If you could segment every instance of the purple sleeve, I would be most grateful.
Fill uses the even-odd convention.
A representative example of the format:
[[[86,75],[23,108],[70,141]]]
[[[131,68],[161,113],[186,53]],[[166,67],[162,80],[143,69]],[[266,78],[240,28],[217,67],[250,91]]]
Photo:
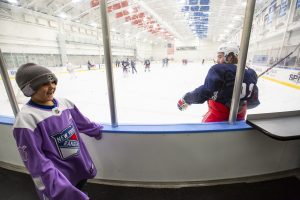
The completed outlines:
[[[23,128],[14,128],[13,132],[17,145],[20,155],[34,182],[38,193],[41,199],[45,196],[50,199],[57,200],[68,199],[89,200],[88,196],[86,195],[71,184],[67,178],[61,173],[45,155],[42,149],[42,139],[40,133],[31,131],[31,130]]]
[[[73,109],[70,109],[71,114],[75,122],[78,129],[81,133],[85,133],[87,135],[99,139],[101,138],[103,126],[100,125],[93,122],[92,122],[81,113],[75,105]]]

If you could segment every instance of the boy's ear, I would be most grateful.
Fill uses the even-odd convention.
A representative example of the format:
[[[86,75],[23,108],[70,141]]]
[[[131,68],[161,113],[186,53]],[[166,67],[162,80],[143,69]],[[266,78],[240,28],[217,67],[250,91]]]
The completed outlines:
[[[22,92],[23,92],[25,96],[30,97],[35,93],[35,92],[30,85],[31,84],[27,84],[22,90]]]

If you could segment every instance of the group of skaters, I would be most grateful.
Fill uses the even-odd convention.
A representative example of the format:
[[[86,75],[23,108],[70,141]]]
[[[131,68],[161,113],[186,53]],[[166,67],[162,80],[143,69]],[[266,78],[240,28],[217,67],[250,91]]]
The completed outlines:
[[[118,69],[118,67],[122,67],[123,71],[123,74],[128,74],[130,71],[130,67],[131,69],[132,74],[137,73],[136,66],[136,61],[135,59],[131,59],[127,58],[121,61],[117,59],[115,62],[115,65]],[[144,72],[150,72],[151,63],[150,59],[145,59],[143,63],[144,67]],[[162,67],[168,67],[169,61],[169,57],[168,59],[167,57],[162,59]]]
[[[138,73],[137,72],[136,68],[136,64],[135,60],[131,59],[129,61],[129,58],[125,58],[127,59],[120,61],[117,59],[115,63],[116,67],[120,67],[120,64],[123,70],[123,75],[126,76],[127,76],[130,71],[130,67],[131,69],[132,74]]]
[[[137,74],[136,64],[136,60],[135,59],[131,59],[127,58],[119,62],[118,58],[115,62],[115,65],[117,68],[122,67],[124,77],[126,77],[130,72],[131,70],[132,74]],[[150,72],[151,61],[149,59],[145,59],[144,62],[144,71],[146,72]]]

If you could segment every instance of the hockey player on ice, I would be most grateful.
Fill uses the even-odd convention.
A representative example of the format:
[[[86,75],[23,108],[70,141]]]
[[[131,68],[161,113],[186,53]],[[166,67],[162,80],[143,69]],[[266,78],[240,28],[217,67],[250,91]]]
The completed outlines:
[[[136,67],[136,63],[135,60],[131,59],[130,63],[132,74],[136,73],[137,75],[137,71],[135,65]]]
[[[212,66],[209,71],[205,79],[204,84],[192,91],[187,93],[178,101],[177,105],[179,110],[184,110],[191,104],[202,104],[207,100],[209,109],[203,118],[202,122],[214,122],[227,121],[229,117],[231,102],[237,66],[239,49],[237,45],[233,44],[228,44],[221,47],[218,51],[218,55],[224,52],[224,57],[220,56],[220,57],[217,61],[218,64]],[[244,78],[241,91],[239,107],[237,116],[237,120],[244,120],[245,118],[247,107],[247,103],[249,109],[255,107],[259,104],[258,96],[257,79],[257,75],[254,70],[250,69],[245,69]]]
[[[123,76],[126,77],[127,77],[129,71],[129,67],[130,63],[129,64],[129,60],[127,57],[127,59],[122,61],[121,65],[122,65],[123,72]]]
[[[77,78],[77,77],[75,73],[75,69],[71,62],[67,61],[66,68],[70,76],[70,79]]]
[[[220,64],[225,63],[225,59],[224,54],[225,52],[224,51],[226,47],[226,45],[222,45],[218,48],[217,53],[217,57],[216,62],[213,63]]]
[[[145,73],[146,71],[150,72],[150,64],[151,64],[149,59],[146,59],[144,62],[145,70],[144,68]]]

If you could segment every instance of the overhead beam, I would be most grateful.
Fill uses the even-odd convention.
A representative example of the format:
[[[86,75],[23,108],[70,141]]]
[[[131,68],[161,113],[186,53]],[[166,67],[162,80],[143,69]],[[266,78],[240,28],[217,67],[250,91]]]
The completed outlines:
[[[41,1],[39,0],[33,0],[27,4],[26,7],[27,8],[28,8],[34,5],[36,3]],[[42,0],[42,1],[43,1],[44,0]]]
[[[1,14],[0,15],[11,16],[11,12],[9,12],[6,10],[2,8],[0,8],[1,13],[0,11]]]
[[[57,13],[62,11],[62,10],[74,2],[72,0],[68,2],[67,3],[60,7],[58,7],[60,8],[55,11],[54,10],[54,14],[58,14]]]
[[[139,0],[137,1],[140,6],[151,15],[152,15],[154,19],[156,19],[158,23],[162,25],[164,27],[177,38],[180,40],[183,40],[183,37],[176,31],[166,22],[152,9],[143,1],[141,0]]]
[[[75,17],[74,17],[71,19],[72,21],[82,17],[84,15],[88,14],[90,12],[99,8],[99,5],[96,6],[91,8],[86,10],[87,11],[85,11],[81,13]]]

